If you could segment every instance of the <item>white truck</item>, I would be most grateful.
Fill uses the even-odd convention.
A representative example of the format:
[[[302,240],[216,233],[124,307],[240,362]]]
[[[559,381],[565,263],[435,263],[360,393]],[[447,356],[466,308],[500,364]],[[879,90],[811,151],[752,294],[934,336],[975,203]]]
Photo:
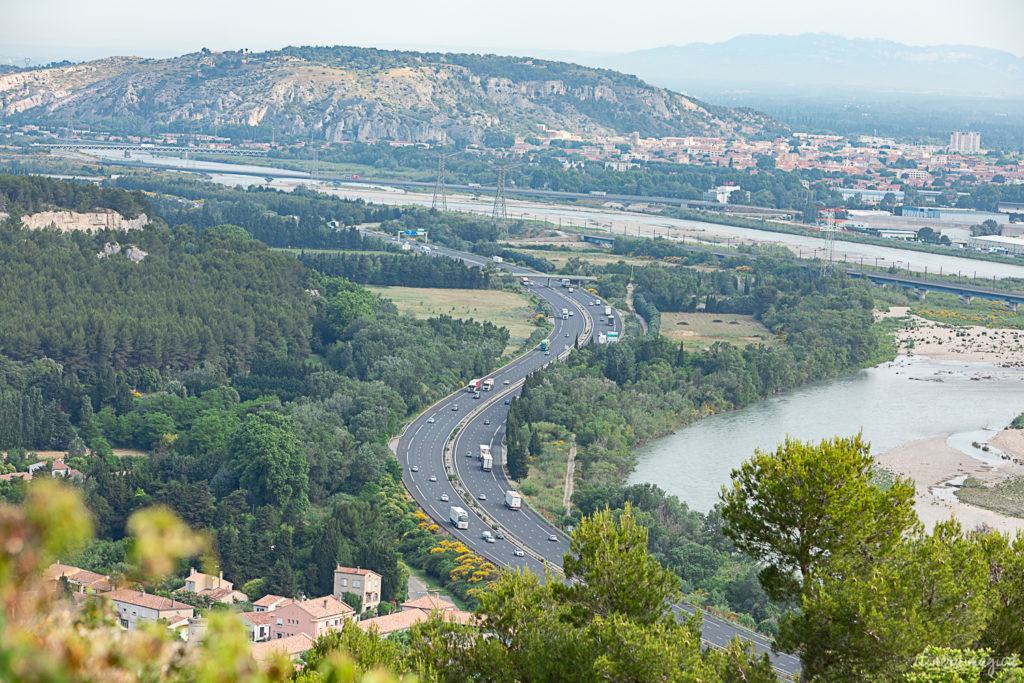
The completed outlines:
[[[519,510],[521,507],[521,496],[515,490],[507,490],[505,494],[505,506],[510,510]]]
[[[486,456],[491,456],[490,447],[488,444],[480,444],[479,449],[479,459],[483,459]]]
[[[612,311],[611,307],[606,305],[605,307],[604,305],[604,315],[606,316],[610,316],[612,315]]]
[[[499,264],[503,263],[503,257],[495,255],[491,257],[492,262]]]
[[[566,288],[568,287],[570,282],[568,278],[564,278],[560,280],[562,287]]]
[[[458,529],[468,529],[468,514],[464,508],[457,506],[452,506],[450,509],[450,523]]]
[[[485,391],[489,391],[493,389],[494,381],[491,377],[487,379],[483,380],[481,390]]]
[[[569,317],[569,312],[567,308],[562,308],[561,311],[561,318],[567,320]]]
[[[489,453],[487,453],[482,456],[481,461],[481,469],[484,471],[491,471],[493,464],[493,456]]]

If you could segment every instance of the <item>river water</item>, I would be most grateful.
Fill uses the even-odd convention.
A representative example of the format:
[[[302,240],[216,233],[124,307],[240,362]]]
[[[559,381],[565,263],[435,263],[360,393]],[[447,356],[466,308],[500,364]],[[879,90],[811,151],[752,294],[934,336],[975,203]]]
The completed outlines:
[[[804,441],[863,433],[876,456],[902,444],[930,437],[949,436],[947,444],[970,453],[970,441],[992,436],[985,428],[1001,429],[1024,409],[1024,375],[1019,369],[1011,370],[989,365],[899,357],[895,362],[792,390],[736,411],[714,415],[639,448],[639,461],[629,483],[652,482],[684,501],[692,508],[704,512],[715,506],[721,486],[729,481],[731,472],[759,448],[772,450],[788,436]]]
[[[751,243],[774,244],[786,247],[802,257],[823,254],[823,240],[812,236],[769,232],[748,228],[581,206],[508,199],[508,217],[544,220],[557,224],[605,230],[613,233],[652,236],[722,244]],[[900,269],[927,273],[962,274],[966,276],[985,278],[1024,277],[1024,264],[1004,264],[957,257],[955,252],[935,254],[883,246],[839,241],[835,243],[835,259],[854,264],[894,266]],[[90,153],[115,161],[193,171],[211,174],[214,181],[229,185],[263,184],[263,177],[272,177],[295,184],[312,183],[309,173],[255,165],[185,159],[134,152],[128,161],[117,151],[93,149]],[[425,192],[408,192],[403,189],[380,185],[320,183],[320,189],[340,197],[394,205],[432,205],[432,194]],[[446,200],[449,209],[491,216],[493,209],[492,197],[485,195],[477,197],[461,194],[450,194]]]

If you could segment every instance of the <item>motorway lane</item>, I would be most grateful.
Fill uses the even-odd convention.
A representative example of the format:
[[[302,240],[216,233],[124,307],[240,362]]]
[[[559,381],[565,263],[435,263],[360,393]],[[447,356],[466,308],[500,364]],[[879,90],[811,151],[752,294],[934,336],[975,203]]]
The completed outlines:
[[[439,503],[437,490],[446,490],[453,501],[457,500],[443,464],[443,451],[449,435],[458,423],[463,410],[480,409],[454,438],[452,455],[456,474],[471,497],[469,503],[461,503],[471,515],[470,528],[466,530],[447,529],[475,551],[498,564],[511,567],[525,567],[542,576],[544,564],[560,569],[564,554],[570,550],[567,537],[526,506],[515,513],[504,508],[504,491],[514,487],[508,479],[503,466],[503,431],[508,409],[503,400],[518,394],[518,388],[498,398],[507,379],[512,387],[531,372],[556,358],[567,343],[571,347],[576,335],[581,334],[589,316],[594,334],[613,329],[623,333],[622,320],[613,309],[614,327],[602,322],[604,301],[599,308],[590,304],[594,297],[576,287],[571,294],[565,287],[534,285],[525,289],[550,302],[557,314],[565,306],[576,313],[566,321],[556,315],[554,329],[550,337],[551,355],[546,356],[538,350],[531,351],[489,376],[495,380],[494,394],[483,392],[478,400],[465,391],[454,394],[420,416],[403,435],[397,448],[399,461],[404,465],[406,485],[429,514],[441,523],[448,523],[448,503]],[[722,648],[738,637],[753,644],[758,652],[767,653],[778,672],[791,676],[799,669],[799,660],[790,655],[772,653],[770,639],[704,612],[702,639],[709,646]],[[443,248],[437,248],[430,251],[481,266],[491,263],[488,259]],[[479,446],[488,443],[495,457],[495,466],[489,473],[480,469]],[[492,543],[485,543],[480,534],[496,522],[504,531],[506,538]],[[502,264],[503,269],[535,279],[542,276],[527,269]],[[436,418],[434,433],[419,442],[426,421],[432,415]],[[511,552],[522,541],[522,547],[543,558],[544,563],[528,554],[520,559]],[[418,485],[433,473],[437,478],[436,486],[425,491]],[[695,609],[689,605],[673,605],[674,611],[692,614]],[[408,469],[411,464],[420,464],[421,472],[413,473]],[[451,403],[459,404],[459,411],[451,411]],[[476,498],[481,493],[487,497],[483,502]],[[557,541],[548,541],[549,535],[554,535]]]

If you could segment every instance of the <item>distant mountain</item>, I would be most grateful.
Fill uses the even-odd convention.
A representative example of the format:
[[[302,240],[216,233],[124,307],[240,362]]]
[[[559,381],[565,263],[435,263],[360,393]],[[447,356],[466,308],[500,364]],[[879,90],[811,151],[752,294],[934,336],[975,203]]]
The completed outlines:
[[[693,90],[709,92],[743,89],[755,91],[825,89],[831,93],[846,88],[887,92],[922,93],[1020,98],[1024,93],[1024,59],[1004,51],[968,46],[940,46],[918,47],[882,40],[849,39],[833,35],[804,34],[800,35],[743,35],[721,43],[698,43],[588,58],[585,62],[634,74],[657,85],[682,91]]]
[[[754,111],[716,106],[645,83],[634,76],[561,62],[490,55],[407,52],[345,47],[292,47],[265,53],[203,51],[168,59],[116,57],[72,65],[0,74],[0,113],[8,122],[73,122],[130,133],[169,127],[179,128],[241,125],[273,127],[278,137],[289,134],[331,141],[387,139],[434,142],[456,139],[481,141],[490,133],[537,134],[544,127],[583,133],[639,133],[644,136],[705,135],[752,137],[771,136],[785,129],[774,120]]]

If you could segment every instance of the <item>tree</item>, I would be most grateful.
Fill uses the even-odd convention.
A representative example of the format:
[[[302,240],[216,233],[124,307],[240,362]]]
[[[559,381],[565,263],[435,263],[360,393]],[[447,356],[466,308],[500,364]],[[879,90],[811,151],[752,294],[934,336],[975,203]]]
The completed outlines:
[[[649,555],[647,530],[639,525],[633,514],[631,505],[627,502],[617,518],[608,508],[580,521],[572,536],[570,552],[565,556],[563,567],[566,583],[555,586],[556,596],[577,607],[577,618],[609,617],[620,615],[640,624],[653,624],[667,620],[674,622],[675,617],[669,606],[679,599],[679,579]]]
[[[723,516],[727,523],[725,533],[738,547],[764,566],[759,578],[768,596],[781,601],[797,601],[809,576],[826,565],[836,553],[855,552],[868,556],[881,556],[893,548],[905,533],[917,524],[913,506],[914,485],[899,477],[887,492],[874,485],[870,446],[858,435],[852,438],[837,438],[812,445],[789,439],[773,453],[758,450],[753,457],[732,473],[732,483],[723,487],[721,494]]]
[[[855,550],[833,558],[828,566],[815,569],[805,588],[799,612],[788,614],[780,625],[777,643],[782,650],[800,653],[804,673],[809,679],[832,680],[898,680],[905,674],[924,645],[963,648],[976,644],[991,616],[993,602],[985,547],[974,534],[964,534],[956,521],[949,521],[938,524],[931,536],[920,530],[882,555],[861,554]]]
[[[288,516],[294,518],[308,507],[308,463],[295,435],[291,419],[276,413],[265,413],[248,415],[236,434],[231,451],[231,460],[240,486],[248,489],[256,505],[273,505],[289,511]]]

